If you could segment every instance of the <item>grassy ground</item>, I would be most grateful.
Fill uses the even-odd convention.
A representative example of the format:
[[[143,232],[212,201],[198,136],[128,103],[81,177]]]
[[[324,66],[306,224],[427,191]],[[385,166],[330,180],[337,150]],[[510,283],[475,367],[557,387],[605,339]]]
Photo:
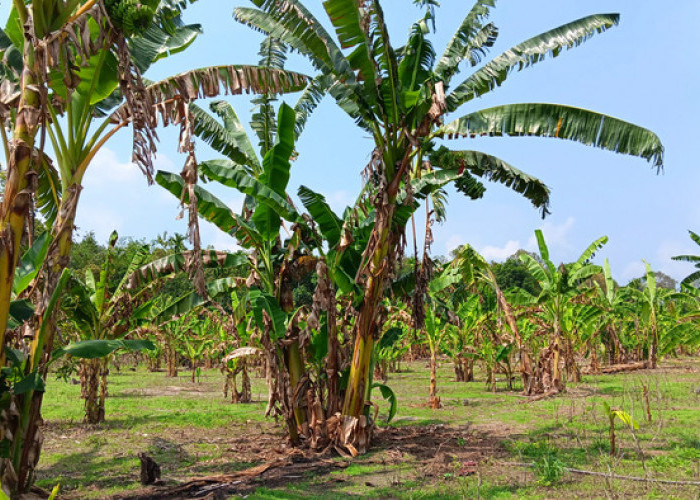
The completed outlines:
[[[530,402],[499,384],[499,393],[488,392],[483,382],[455,383],[450,363],[440,366],[438,383],[443,409],[426,409],[428,372],[424,363],[410,363],[403,372],[390,375],[389,385],[397,392],[400,408],[395,420],[387,427],[383,406],[373,451],[351,462],[334,457],[323,470],[310,468],[284,477],[284,481],[266,483],[262,474],[259,487],[248,498],[337,498],[347,496],[407,498],[555,498],[564,495],[593,498],[634,497],[665,498],[700,498],[700,487],[666,485],[571,474],[565,468],[669,480],[700,481],[700,363],[696,360],[671,360],[657,370],[585,378],[582,383],[570,386],[566,395],[553,399]],[[106,423],[96,427],[83,425],[79,385],[50,379],[44,405],[45,441],[37,483],[47,489],[60,482],[67,498],[100,498],[139,488],[139,452],[147,452],[159,463],[168,482],[215,474],[229,474],[285,456],[281,425],[263,417],[266,393],[262,379],[253,379],[254,404],[233,405],[224,400],[221,392],[222,376],[216,371],[205,371],[199,383],[192,384],[187,373],[175,379],[137,369],[111,373]],[[609,426],[602,402],[631,414],[641,427],[634,432],[617,422],[618,454],[611,458],[609,451]],[[647,419],[643,386],[648,388],[651,423]],[[535,463],[533,468],[515,463]]]

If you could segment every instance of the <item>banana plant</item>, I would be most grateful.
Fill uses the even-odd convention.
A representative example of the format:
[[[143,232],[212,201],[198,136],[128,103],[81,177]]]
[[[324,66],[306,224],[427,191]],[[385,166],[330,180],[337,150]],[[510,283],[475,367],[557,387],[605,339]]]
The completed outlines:
[[[474,111],[444,126],[443,116],[499,86],[516,71],[543,61],[548,54],[558,55],[563,49],[577,46],[593,35],[616,26],[619,16],[601,14],[586,17],[542,34],[516,46],[478,69],[460,84],[450,87],[461,62],[477,67],[499,34],[494,24],[486,23],[493,1],[479,0],[467,14],[442,56],[437,58],[428,36],[432,10],[412,26],[407,43],[400,49],[393,49],[380,1],[354,3],[349,0],[327,0],[322,4],[336,35],[335,40],[315,16],[298,0],[253,0],[254,8],[237,8],[234,15],[237,20],[266,33],[271,33],[308,58],[320,72],[304,95],[298,127],[303,128],[307,118],[325,92],[329,93],[337,102],[374,141],[374,149],[367,169],[367,189],[376,201],[374,225],[362,277],[362,301],[353,331],[354,349],[350,376],[342,411],[350,426],[360,427],[359,417],[365,412],[374,332],[382,298],[399,251],[399,242],[407,221],[397,217],[400,206],[397,199],[404,182],[418,177],[435,139],[495,135],[555,137],[576,141],[614,151],[641,156],[661,167],[663,149],[657,137],[647,130],[601,114],[566,106],[546,104],[516,104]],[[459,180],[474,175],[511,185],[546,213],[549,191],[545,185],[496,157],[475,151],[461,151],[454,154],[460,164],[458,169],[439,170],[433,176],[452,176],[459,188]],[[367,443],[366,432],[348,433]]]
[[[475,379],[473,369],[476,356],[475,346],[478,332],[482,327],[485,316],[481,307],[478,295],[474,294],[469,296],[459,304],[456,313],[459,318],[459,327],[448,331],[449,340],[446,344],[447,354],[453,359],[456,382],[471,382]]]
[[[672,302],[675,301],[692,300],[692,296],[684,292],[676,292],[672,290],[663,288],[657,288],[655,275],[649,263],[646,263],[646,280],[642,290],[632,287],[626,287],[627,296],[633,299],[642,332],[641,338],[644,339],[644,349],[647,354],[647,361],[649,368],[657,368],[659,354],[659,345],[663,323],[663,318]]]
[[[684,300],[675,300],[673,310],[671,315],[671,321],[666,321],[660,339],[660,347],[659,351],[661,355],[665,355],[675,351],[682,350],[690,352],[700,346],[700,311],[698,307],[698,301],[700,298],[700,292],[697,288],[686,286],[682,288],[684,295]]]
[[[40,304],[46,304],[54,289],[61,271],[69,262],[73,226],[83,176],[95,154],[121,128],[131,124],[134,135],[133,159],[151,180],[152,164],[158,122],[180,124],[188,121],[186,103],[203,95],[212,96],[221,92],[240,93],[249,89],[276,91],[302,88],[307,80],[302,75],[276,72],[249,66],[226,66],[194,70],[146,87],[140,75],[156,60],[185,49],[201,30],[197,25],[185,26],[178,16],[187,3],[170,0],[140,3],[129,0],[110,0],[103,5],[93,0],[35,0],[29,3],[15,1],[3,39],[3,73],[16,76],[19,113],[3,116],[3,123],[14,118],[12,143],[6,142],[9,175],[0,211],[0,231],[6,235],[0,247],[0,259],[4,264],[0,276],[0,342],[3,346],[10,290],[33,183],[26,183],[37,174],[42,181],[38,194],[41,204],[55,220],[53,232],[55,242],[49,255]],[[34,139],[40,129],[46,132],[53,147],[59,169],[55,169],[43,152],[44,138],[36,145]],[[102,116],[121,103],[118,108],[91,131],[94,117]],[[183,127],[182,143],[191,151],[187,127]],[[37,400],[32,411],[34,422],[39,418],[40,404]],[[19,477],[21,488],[26,488],[27,473],[23,471]],[[25,32],[25,25],[34,25],[34,33]],[[44,312],[38,309],[36,323]],[[29,433],[37,434],[34,423]],[[54,336],[50,325],[48,337]]]
[[[120,341],[116,345],[129,346],[122,340],[134,327],[131,317],[135,308],[150,300],[148,286],[132,293],[128,288],[129,276],[145,263],[149,256],[148,246],[144,245],[136,251],[129,264],[126,272],[114,291],[109,290],[109,281],[112,276],[112,265],[118,236],[116,231],[111,234],[106,257],[97,279],[89,269],[86,273],[84,280],[73,274],[69,284],[70,295],[63,300],[63,307],[69,324],[81,341],[98,341],[100,345],[114,345],[103,341]],[[85,402],[85,423],[96,424],[105,421],[105,402],[107,395],[109,364],[109,357],[82,359],[79,370],[81,385],[81,395]],[[72,352],[69,348],[66,353]]]
[[[550,358],[547,363],[549,367],[547,371],[551,374],[551,386],[542,388],[544,392],[561,392],[566,385],[561,373],[562,350],[570,348],[571,341],[570,332],[566,330],[563,322],[567,309],[571,307],[574,299],[583,293],[582,282],[592,276],[601,272],[601,267],[590,263],[594,255],[608,240],[607,235],[599,238],[590,244],[575,262],[567,265],[562,264],[557,267],[550,259],[548,248],[541,230],[535,231],[540,254],[540,261],[528,254],[521,254],[520,258],[541,287],[541,291],[538,297],[533,297],[533,301],[541,308],[541,315],[551,327],[550,335],[551,339],[550,346],[547,354]]]
[[[248,357],[260,355],[261,351],[253,339],[252,318],[252,312],[248,309],[244,293],[234,290],[230,295],[232,312],[225,326],[221,329],[222,343],[222,352],[221,367],[226,376],[224,387],[224,395],[225,399],[230,388],[232,403],[250,403],[252,396],[250,377],[248,371]],[[236,377],[241,373],[241,392],[237,390]],[[232,344],[236,349],[229,351]]]
[[[616,420],[619,420],[632,431],[639,428],[638,422],[628,413],[622,410],[616,409],[612,409],[607,402],[603,402],[604,411],[609,421],[610,454],[612,456],[616,456],[616,443],[615,424]]]
[[[209,337],[210,322],[208,318],[201,320],[196,317],[190,317],[185,322],[182,328],[177,329],[179,352],[190,362],[191,374],[191,382],[195,384],[195,378],[199,379],[201,375],[201,369],[200,365],[207,351],[211,346],[214,339]]]
[[[443,339],[451,325],[444,321],[437,315],[432,307],[428,307],[425,314],[425,333],[430,352],[430,376],[429,399],[430,408],[437,409],[441,407],[440,399],[437,395],[437,353],[439,352]]]
[[[624,314],[625,305],[624,300],[624,293],[621,288],[616,286],[611,273],[609,261],[606,257],[603,268],[603,283],[596,281],[595,284],[598,293],[596,302],[598,306],[604,313],[601,318],[600,332],[605,334],[604,343],[609,365],[620,361],[622,353],[622,345],[619,338],[619,331],[621,322],[621,318]]]
[[[245,134],[234,132],[242,129],[233,108],[223,103],[215,103],[212,107],[224,120],[225,128],[196,108],[192,108],[198,124],[194,129],[200,136],[209,137],[212,145],[218,145],[230,158],[203,162],[199,165],[202,176],[239,191],[247,196],[240,215],[200,186],[195,186],[198,214],[235,238],[242,247],[252,249],[250,273],[247,285],[251,288],[248,297],[257,326],[264,332],[264,340],[269,362],[288,371],[292,391],[303,377],[304,367],[297,339],[291,337],[285,346],[281,343],[293,318],[292,282],[284,276],[295,269],[299,272],[315,261],[300,259],[303,244],[302,224],[303,220],[287,197],[286,193],[295,141],[295,111],[284,103],[280,107],[276,122],[269,112],[264,114],[267,125],[261,138],[262,162],[255,157],[251,143]],[[298,430],[306,419],[301,409],[292,410],[290,390],[277,384],[270,394],[270,400],[279,398],[287,413],[288,430],[293,443],[298,441]],[[156,176],[156,182],[177,197],[183,196],[186,204],[190,198],[183,178],[160,170]],[[281,245],[280,234],[283,218],[298,227],[287,244]],[[275,131],[276,137],[273,144],[271,131]],[[283,377],[276,377],[280,383]]]
[[[400,371],[399,363],[408,351],[408,344],[406,340],[406,333],[405,328],[395,324],[385,332],[375,346],[374,359],[374,379],[382,378],[383,384],[388,382],[389,371]]]
[[[535,379],[532,363],[531,354],[523,341],[511,304],[503,292],[491,267],[482,256],[468,244],[460,248],[455,263],[461,270],[465,283],[483,284],[492,290],[495,295],[499,310],[503,313],[509,330],[518,348],[520,357],[520,370],[523,386],[523,393],[530,396],[538,385]]]
[[[8,162],[8,182],[0,211],[0,229],[13,232],[12,245],[0,247],[0,259],[12,262],[26,223],[25,210],[16,210],[26,206],[34,185],[27,181],[29,172],[39,180],[37,196],[38,203],[49,223],[68,218],[53,231],[57,248],[65,246],[72,228],[72,204],[77,202],[79,188],[72,187],[74,174],[79,182],[86,165],[114,131],[102,136],[109,123],[103,123],[92,136],[88,131],[95,105],[112,94],[111,105],[120,101],[113,96],[123,95],[131,107],[138,82],[133,81],[134,75],[144,70],[156,59],[185,48],[201,30],[198,25],[184,26],[178,16],[183,5],[167,0],[155,6],[150,1],[140,4],[123,0],[107,2],[106,11],[93,0],[34,0],[30,2],[14,2],[5,29],[0,35],[0,51],[3,57],[2,72],[5,77],[5,91],[17,96],[18,114],[3,114],[3,144]],[[35,144],[36,133],[60,129],[65,125],[66,134],[61,134],[59,147],[54,143],[54,151],[64,178],[59,180],[58,170],[44,153],[44,134],[39,144]],[[0,332],[5,330],[8,284],[12,282],[14,264],[4,266],[0,277]],[[65,263],[51,264],[54,282]],[[136,136],[142,136],[147,122],[134,125]],[[12,138],[4,136],[7,125],[13,128]],[[59,209],[62,191],[66,201],[65,209]],[[58,114],[65,114],[67,122],[58,123]],[[31,34],[22,27],[29,24],[35,27]],[[149,165],[149,158],[140,157]]]
[[[596,346],[598,333],[601,328],[601,317],[604,313],[591,298],[584,296],[566,308],[563,318],[563,331],[568,332],[568,340],[565,346],[564,358],[567,374],[571,381],[577,383],[581,381],[581,371],[575,359],[577,353],[585,354],[586,350],[590,351],[591,365],[597,364]]]

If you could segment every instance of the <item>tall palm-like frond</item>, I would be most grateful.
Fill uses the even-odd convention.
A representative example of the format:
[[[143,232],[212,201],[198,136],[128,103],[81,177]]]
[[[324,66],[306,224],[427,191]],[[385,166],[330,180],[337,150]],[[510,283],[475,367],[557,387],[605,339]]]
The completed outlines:
[[[554,104],[530,103],[522,103],[499,106],[470,113],[441,127],[436,134],[450,138],[485,136],[510,136],[514,137],[527,136],[547,137],[571,140],[610,151],[642,157],[646,159],[659,169],[662,167],[664,149],[657,135],[649,130],[612,117],[584,109]]]
[[[524,69],[542,61],[549,55],[556,58],[563,49],[577,47],[595,34],[600,33],[618,24],[619,20],[619,14],[597,14],[579,19],[543,33],[513,47],[491,61],[478,70],[459,85],[447,96],[447,103],[449,111],[454,111],[465,102],[482,95],[501,85],[507,78],[512,71]]]
[[[447,45],[445,50],[435,68],[435,73],[448,84],[451,78],[458,70],[458,64],[464,60],[468,60],[472,67],[478,64],[488,48],[492,46],[498,34],[497,28],[492,24],[483,24],[490,14],[490,8],[495,7],[495,0],[478,0],[469,12]]]

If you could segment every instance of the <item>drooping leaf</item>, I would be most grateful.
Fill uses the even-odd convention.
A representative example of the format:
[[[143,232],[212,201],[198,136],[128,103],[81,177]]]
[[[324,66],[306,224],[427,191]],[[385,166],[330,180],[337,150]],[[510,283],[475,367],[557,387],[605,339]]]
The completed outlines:
[[[65,355],[69,355],[81,359],[92,359],[104,357],[119,349],[124,349],[132,351],[144,350],[155,350],[155,345],[150,340],[138,339],[118,339],[112,340],[94,339],[75,342],[53,352],[52,359],[56,359]]]
[[[258,327],[262,330],[266,329],[263,312],[265,312],[271,321],[270,325],[271,329],[270,333],[273,340],[277,340],[283,337],[286,331],[285,323],[286,319],[286,315],[280,306],[276,298],[265,292],[258,290],[250,290],[248,294],[253,310],[253,314]]]
[[[42,377],[38,372],[34,371],[23,378],[13,386],[13,393],[16,395],[20,395],[25,394],[31,391],[41,392],[45,392],[45,384]]]
[[[52,238],[47,230],[35,240],[33,245],[28,249],[22,257],[15,271],[12,292],[16,296],[25,291],[38,274],[46,256]]]
[[[567,139],[614,152],[642,157],[648,160],[657,168],[662,168],[664,148],[657,135],[649,130],[619,119],[584,109],[554,104],[530,103],[521,103],[494,107],[471,113],[451,122],[440,128],[436,135],[444,135],[451,139],[457,137],[492,136],[531,136]]]
[[[12,300],[10,303],[7,328],[12,330],[18,327],[33,316],[34,312],[34,307],[30,300],[25,299],[21,300]]]
[[[172,30],[168,31],[154,23],[140,36],[132,37],[129,41],[129,48],[135,64],[143,74],[153,62],[168,56],[181,52],[191,45],[202,32],[202,27],[198,24],[182,25],[181,23]]]
[[[399,327],[391,327],[382,335],[377,344],[377,348],[379,350],[392,347],[403,335],[403,330]]]
[[[52,227],[58,214],[61,198],[61,185],[58,172],[51,160],[47,155],[43,155],[38,163],[37,189],[35,195],[36,207],[39,211],[46,222],[48,228]]]
[[[259,354],[261,350],[255,347],[242,347],[236,349],[224,357],[222,360],[225,363],[229,361],[243,357],[247,357],[252,356]]]
[[[230,296],[232,290],[241,286],[242,281],[245,281],[241,278],[227,277],[211,281],[207,285],[207,292],[210,297],[215,298],[221,296]]]
[[[331,75],[321,74],[312,79],[300,96],[294,108],[296,115],[295,131],[298,138],[302,132],[310,115],[317,107],[323,98],[329,91],[329,89],[336,83]]]
[[[372,386],[372,388],[379,388],[382,396],[389,404],[389,414],[386,422],[390,422],[396,414],[398,409],[398,403],[397,398],[395,394],[391,388],[384,384],[377,383],[375,382]]]
[[[171,321],[175,318],[189,312],[206,303],[207,301],[193,291],[192,291],[170,302],[163,308],[153,312],[151,320],[157,323],[163,323]]]
[[[286,198],[265,184],[263,180],[258,180],[243,169],[229,160],[210,160],[199,164],[200,172],[208,178],[229,187],[234,188],[245,194],[254,197],[258,205],[265,204],[277,214],[290,222],[299,222],[301,219],[294,207],[288,202]],[[275,171],[271,175],[278,175],[279,171]]]
[[[226,156],[232,161],[244,167],[248,167],[249,171],[254,171],[259,165],[254,153],[251,155],[247,149],[250,145],[244,130],[231,129],[222,125],[209,114],[192,102],[188,107],[194,118],[194,133],[217,151]],[[217,101],[217,103],[212,103],[212,107],[217,106],[215,109],[221,109],[225,106],[232,108],[229,104],[223,101]]]
[[[490,8],[495,6],[495,0],[477,0],[447,45],[445,50],[434,70],[435,74],[444,79],[445,83],[449,83],[451,76],[458,71],[458,65],[463,59],[468,59],[472,66],[479,62],[485,48],[493,45],[498,32],[494,25],[483,25],[490,12]]]
[[[186,107],[180,107],[181,101],[188,102],[196,99],[217,97],[221,95],[239,95],[245,92],[257,94],[268,93],[276,94],[303,90],[309,80],[307,76],[294,72],[247,65],[234,65],[230,66],[215,66],[188,71],[152,84],[147,87],[150,99],[157,106],[156,111],[164,125],[178,123],[183,119],[182,112],[187,112]],[[116,123],[127,121],[131,118],[128,108],[124,104],[111,114],[111,120]]]
[[[343,222],[331,209],[327,203],[324,196],[302,185],[299,188],[298,195],[302,203],[318,226],[320,231],[324,238],[328,243],[329,249],[333,249],[337,245],[340,240],[343,228]]]
[[[460,283],[463,279],[460,270],[455,266],[448,266],[438,275],[431,280],[429,284],[429,289],[432,294],[436,294],[453,285]]]
[[[193,251],[186,251],[171,254],[155,260],[143,265],[137,269],[126,275],[129,279],[129,288],[134,289],[141,283],[148,283],[154,280],[187,270],[189,264],[194,257]],[[223,251],[209,250],[201,250],[201,260],[204,268],[219,268],[231,271],[249,264],[249,259],[247,255],[241,252],[231,253]]]
[[[262,242],[261,236],[257,230],[236,214],[223,202],[197,184],[195,190],[198,212],[202,217],[215,225],[223,231],[229,234],[236,234],[244,245],[249,245],[253,242]],[[185,184],[181,176],[166,171],[158,171],[156,178],[157,183],[168,190],[180,200]],[[186,204],[189,200],[189,196],[186,190],[183,197]]]
[[[549,55],[557,57],[565,47],[569,49],[580,45],[595,34],[603,32],[619,23],[619,14],[598,14],[582,18],[541,34],[513,47],[491,61],[474,73],[452,91],[447,97],[447,106],[450,111],[454,111],[465,102],[482,95],[501,85],[513,70],[521,70],[544,60]]]
[[[453,151],[460,165],[467,171],[475,176],[494,182],[502,184],[525,197],[536,207],[540,209],[543,216],[549,213],[550,190],[542,181],[516,168],[504,161],[494,156],[476,151]]]

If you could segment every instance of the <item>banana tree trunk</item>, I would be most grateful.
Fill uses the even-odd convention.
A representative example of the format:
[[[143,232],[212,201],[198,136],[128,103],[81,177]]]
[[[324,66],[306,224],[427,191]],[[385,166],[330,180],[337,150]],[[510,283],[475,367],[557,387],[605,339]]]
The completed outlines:
[[[248,372],[247,361],[244,357],[240,362],[241,366],[242,384],[240,403],[250,403],[252,399],[251,381]]]
[[[659,336],[657,326],[656,324],[653,324],[651,328],[651,339],[649,348],[648,359],[649,368],[654,369],[657,367],[658,355],[658,348]]]
[[[0,208],[0,365],[4,365],[5,357],[4,353],[5,337],[15,271],[19,256],[22,236],[31,206],[32,194],[35,188],[36,173],[33,168],[32,160],[35,138],[41,121],[41,98],[39,88],[39,77],[41,70],[32,42],[25,39],[23,50],[24,67],[20,79],[20,95],[12,138],[10,142],[5,188]]]
[[[364,412],[370,389],[371,363],[378,308],[384,291],[384,285],[389,272],[388,257],[392,249],[393,243],[390,237],[390,231],[394,213],[395,197],[391,197],[385,205],[377,208],[375,224],[369,241],[374,243],[370,257],[366,282],[364,288],[364,299],[355,324],[354,333],[355,342],[348,384],[344,401],[342,414],[347,417],[359,418]]]
[[[73,224],[81,187],[77,185],[70,185],[63,194],[56,222],[53,227],[53,241],[46,258],[46,271],[41,277],[43,288],[32,322],[33,336],[30,351],[28,367],[34,367],[45,381],[47,374],[46,362],[53,349],[55,325],[52,317],[44,324],[44,314],[57,287],[59,278],[63,270],[69,266],[72,243]],[[42,423],[41,410],[43,399],[43,392],[31,391],[17,398],[17,408],[20,408],[19,426],[13,434],[14,438],[11,446],[12,452],[12,468],[16,475],[16,480],[11,481],[8,485],[13,493],[19,494],[28,490],[33,483],[35,466],[38,462],[43,438],[40,427]],[[3,466],[3,478],[5,480],[7,467]]]
[[[223,387],[222,391],[225,399],[228,397],[229,389],[231,392],[231,403],[237,403],[238,401],[235,381],[236,377],[235,370],[230,369],[227,367],[223,367],[222,371],[225,375]]]
[[[474,380],[473,367],[474,369],[474,358],[470,357],[466,359],[465,366],[465,382],[473,382]]]
[[[178,377],[178,366],[177,353],[172,345],[168,339],[167,341],[164,350],[166,358],[167,371],[166,376],[169,377]]]
[[[335,289],[331,288],[331,298],[327,315],[328,347],[328,354],[326,360],[326,368],[327,380],[328,398],[326,416],[329,417],[338,412],[341,404],[339,390],[339,365],[338,361],[339,353],[339,347],[336,314]]]
[[[571,339],[567,338],[565,341],[565,348],[566,356],[565,360],[567,373],[567,379],[574,383],[579,383],[581,380],[581,373],[579,368],[575,360],[574,351],[573,345]]]
[[[554,324],[554,337],[552,345],[552,364],[551,368],[552,380],[552,388],[557,392],[561,392],[564,386],[561,374],[560,364],[561,360],[561,337],[562,337],[560,324],[558,319],[555,319]]]
[[[457,382],[465,382],[465,368],[464,357],[460,355],[457,355],[454,360],[454,364],[455,380]]]
[[[598,343],[595,336],[589,344],[589,348],[591,355],[590,365],[591,373],[595,374],[599,372],[599,366],[597,348]]]
[[[437,395],[437,365],[436,350],[431,344],[430,363],[430,377],[429,400],[429,404],[432,409],[439,409],[441,405],[440,403],[440,399]]]
[[[80,372],[81,396],[84,400],[85,412],[84,421],[89,424],[98,424],[104,422],[105,418],[105,402],[107,394],[107,373],[106,360],[102,359],[90,359],[81,361]]]
[[[290,400],[294,410],[294,415],[298,428],[304,429],[307,422],[307,418],[306,411],[297,404],[302,402],[302,395],[298,394],[299,384],[304,376],[305,372],[298,341],[297,339],[289,345],[285,351],[285,361],[287,366],[289,377]]]
[[[520,370],[523,387],[523,392],[526,396],[532,394],[532,389],[534,385],[534,374],[530,355],[526,347],[523,342],[518,329],[516,321],[511,308],[500,288],[496,285],[495,289],[496,291],[497,299],[506,319],[507,324],[516,340],[520,354]],[[496,277],[491,273],[492,281],[496,283]]]

